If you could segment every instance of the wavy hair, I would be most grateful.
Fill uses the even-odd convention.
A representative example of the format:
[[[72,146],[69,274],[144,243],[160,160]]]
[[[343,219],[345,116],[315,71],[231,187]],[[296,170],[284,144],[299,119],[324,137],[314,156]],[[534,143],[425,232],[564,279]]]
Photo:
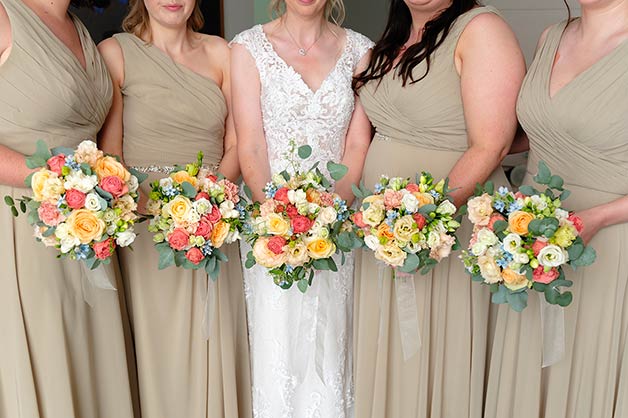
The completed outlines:
[[[339,26],[341,26],[345,18],[346,12],[343,0],[327,0],[325,8],[325,18],[330,21]],[[271,16],[282,16],[285,12],[285,0],[271,0],[269,5]]]
[[[403,85],[416,83],[426,77],[430,70],[431,59],[433,54],[442,44],[448,35],[453,24],[459,16],[479,5],[478,0],[453,0],[450,6],[442,10],[425,24],[421,40],[404,51],[398,63],[394,64],[405,43],[411,35],[412,21],[410,10],[403,0],[391,0],[386,28],[381,38],[374,47],[368,67],[361,73],[354,78],[353,86],[356,91],[371,80],[379,80],[391,70],[397,71],[402,79]],[[426,61],[426,69],[423,75],[415,79],[413,71],[422,61]]]
[[[126,32],[131,33],[140,38],[147,36],[149,43],[152,38],[150,24],[150,19],[144,0],[130,0],[129,5],[129,12],[122,22],[122,29]],[[204,18],[200,6],[200,0],[196,0],[193,12],[188,19],[187,24],[188,29],[194,32],[200,31],[204,24]]]

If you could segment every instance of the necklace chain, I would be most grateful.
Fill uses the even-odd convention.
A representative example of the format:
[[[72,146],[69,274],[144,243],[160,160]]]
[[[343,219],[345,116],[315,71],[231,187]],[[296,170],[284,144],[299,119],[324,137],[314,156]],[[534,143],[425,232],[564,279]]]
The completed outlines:
[[[320,32],[316,38],[309,47],[305,48],[304,48],[297,42],[295,38],[290,31],[286,23],[284,21],[284,25],[288,34],[295,46],[297,46],[299,55],[304,56],[306,56],[309,51],[318,41],[322,36],[323,32],[323,31],[322,27]]]

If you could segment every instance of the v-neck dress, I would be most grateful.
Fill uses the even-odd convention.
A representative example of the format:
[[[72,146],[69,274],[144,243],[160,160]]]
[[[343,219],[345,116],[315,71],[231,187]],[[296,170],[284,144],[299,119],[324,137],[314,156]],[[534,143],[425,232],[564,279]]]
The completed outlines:
[[[133,414],[123,326],[124,317],[118,292],[93,288],[92,307],[84,301],[82,269],[78,261],[56,259],[57,251],[36,242],[25,215],[15,219],[4,206],[0,212],[0,416],[10,418],[97,418],[108,417],[131,418]],[[87,31],[77,18],[72,16],[82,43],[86,64],[85,70],[76,57],[52,32],[31,9],[19,0],[1,0],[11,22],[12,48],[9,57],[0,67],[0,144],[20,153],[31,155],[39,138],[50,147],[61,146],[74,148],[85,138],[94,140],[109,111],[112,95],[112,84],[105,65]],[[0,196],[10,195],[16,198],[29,194],[31,190],[0,185]]]
[[[628,416],[628,224],[624,223],[603,229],[589,243],[597,250],[597,260],[594,265],[574,271],[567,268],[566,279],[574,281],[572,304],[565,308],[565,357],[556,364],[542,369],[542,343],[539,298],[530,297],[527,309],[520,314],[500,306],[490,363],[485,417],[490,418],[622,418]],[[545,161],[553,172],[563,177],[572,194],[565,203],[566,209],[578,211],[613,201],[628,194],[628,40],[550,97],[549,88],[552,66],[565,26],[564,22],[551,28],[544,43],[539,49],[523,84],[518,103],[518,117],[530,140],[530,156],[525,184],[534,184],[531,177],[537,170],[539,160]]]
[[[152,418],[192,417],[196,418],[251,417],[249,360],[242,272],[237,244],[228,245],[224,251],[230,260],[221,267],[221,273],[216,282],[208,281],[207,273],[173,267],[158,271],[158,254],[145,222],[138,227],[139,234],[133,245],[133,251],[121,251],[120,257],[135,345],[141,410],[143,415]],[[153,181],[167,176],[168,167],[194,162],[199,151],[204,152],[204,164],[217,167],[222,157],[227,105],[221,89],[216,82],[178,64],[158,48],[129,33],[113,35],[122,49],[124,60],[124,83],[121,87],[123,98],[123,155],[125,163],[149,174],[149,178],[140,187],[148,194]],[[212,332],[206,340],[204,319],[210,319]],[[212,312],[206,316],[206,300]]]

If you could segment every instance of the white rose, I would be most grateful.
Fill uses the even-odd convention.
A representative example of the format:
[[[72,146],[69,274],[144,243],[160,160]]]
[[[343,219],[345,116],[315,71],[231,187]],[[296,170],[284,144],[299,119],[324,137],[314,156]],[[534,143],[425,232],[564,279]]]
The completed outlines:
[[[117,229],[117,225],[115,223],[113,224],[108,225],[105,231],[107,235],[112,236],[114,235]]]
[[[515,254],[517,250],[521,247],[522,241],[521,237],[517,234],[511,233],[505,237],[503,241],[504,250],[512,254]]]
[[[75,189],[80,191],[84,193],[90,193],[98,184],[98,180],[96,175],[87,176],[80,171],[72,171],[69,175],[65,177],[65,182],[64,186],[66,190],[69,189]]]
[[[61,247],[60,249],[63,254],[70,252],[73,248],[81,244],[79,239],[69,235],[67,236],[60,240]]]
[[[285,179],[281,174],[277,173],[272,176],[272,182],[279,187],[281,187],[285,185],[287,183]]]
[[[485,228],[478,231],[477,236],[477,242],[482,244],[488,247],[491,246],[495,245],[498,241],[497,237],[493,232],[488,229]]]
[[[542,211],[547,208],[547,204],[541,197],[537,195],[532,195],[534,196],[530,196],[533,206],[537,208],[538,210]]]
[[[240,234],[238,230],[233,230],[235,231],[230,231],[225,239],[225,243],[229,244],[241,239],[241,238]]]
[[[337,217],[337,213],[335,209],[332,207],[324,207],[319,213],[317,219],[321,224],[325,225],[330,224],[336,221]]]
[[[555,215],[559,220],[560,221],[566,220],[569,216],[569,212],[559,208],[558,207],[555,211]]]
[[[314,203],[308,203],[308,213],[311,214],[315,214],[318,210],[319,212],[320,207],[318,204]]]
[[[298,189],[300,190],[289,190],[287,195],[290,202],[291,203],[297,205],[300,203],[307,202],[306,195],[305,191]]]
[[[201,215],[208,213],[212,206],[210,201],[204,198],[200,198],[202,199],[197,200],[192,203],[192,206],[195,211]]]
[[[129,192],[133,193],[136,192],[139,186],[139,182],[136,176],[132,175],[131,176],[128,182],[128,186]]]
[[[105,209],[101,207],[100,198],[94,193],[89,193],[86,195],[85,202],[85,208],[91,211],[92,211],[96,212]]]
[[[229,219],[230,218],[237,218],[241,215],[240,214],[237,210],[233,209],[235,208],[235,204],[232,201],[226,200],[222,203],[221,203],[219,208],[223,218]]]
[[[159,180],[159,185],[161,188],[165,188],[172,187],[173,185],[173,179],[169,177],[167,177]]]
[[[364,238],[364,241],[367,247],[373,251],[377,251],[377,250],[381,245],[379,240],[376,236],[372,235],[369,235]]]
[[[419,202],[417,198],[412,194],[411,193],[407,193],[403,196],[401,201],[407,212],[412,213],[416,213],[419,207]]]
[[[59,239],[61,240],[66,238],[70,235],[69,231],[69,227],[66,223],[62,223],[57,226],[57,227],[55,231],[55,236]]]
[[[513,261],[518,264],[526,264],[530,261],[527,253],[516,253],[514,254],[513,255]]]
[[[475,256],[481,256],[485,254],[487,250],[487,246],[481,243],[477,242],[471,247],[471,253]]]
[[[569,260],[567,251],[563,250],[563,249],[556,245],[550,244],[541,249],[537,258],[539,262],[539,264],[545,267],[556,267],[560,266],[564,264]]]
[[[132,229],[127,229],[126,231],[119,233],[116,239],[116,243],[121,247],[126,247],[130,245],[135,240],[136,236],[136,235]]]
[[[445,200],[437,207],[436,212],[445,215],[453,215],[456,211],[457,209],[455,205],[451,202],[449,200]]]

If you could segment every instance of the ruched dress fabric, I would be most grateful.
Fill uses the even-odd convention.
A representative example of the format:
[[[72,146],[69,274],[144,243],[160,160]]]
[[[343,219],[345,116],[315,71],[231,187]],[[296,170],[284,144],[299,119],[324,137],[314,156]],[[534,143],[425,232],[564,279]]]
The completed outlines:
[[[143,416],[153,418],[250,417],[250,380],[242,274],[237,243],[223,248],[230,261],[221,265],[221,274],[215,283],[209,283],[204,270],[194,271],[173,267],[158,271],[158,254],[145,222],[137,228],[139,235],[131,251],[122,251],[120,261],[127,295],[136,355],[141,411]],[[216,167],[222,158],[225,121],[228,109],[220,87],[213,80],[206,78],[175,62],[161,50],[131,34],[116,34],[115,38],[122,48],[124,60],[124,84],[121,89],[124,102],[123,122],[124,126],[123,157],[127,165],[133,167],[164,167],[195,162],[198,151],[204,152],[204,164]],[[150,183],[168,175],[160,172],[152,172],[140,188],[146,193],[150,193]],[[208,301],[211,312],[207,317],[211,322],[211,335],[206,339],[205,308]]]
[[[542,342],[539,297],[530,297],[526,310],[519,314],[504,306],[499,308],[488,377],[486,417],[541,418],[620,418],[628,416],[628,225],[623,223],[603,229],[590,242],[597,252],[597,260],[593,265],[573,271],[569,266],[565,270],[567,279],[573,281],[573,303],[564,309],[566,351],[563,359],[549,367],[542,368]],[[539,160],[545,161],[554,174],[561,175],[572,194],[563,205],[569,210],[579,211],[610,202],[628,194],[628,71],[628,41],[625,41],[550,97],[549,86],[553,63],[565,26],[565,22],[552,26],[538,51],[522,87],[518,103],[518,117],[530,141],[530,155],[525,183],[533,185],[532,175],[536,174]]]
[[[134,417],[125,345],[124,310],[118,292],[91,288],[91,306],[86,302],[84,273],[79,261],[56,259],[58,252],[36,241],[25,214],[15,219],[5,205],[0,210],[0,267],[0,416],[8,418],[83,418]],[[52,32],[31,9],[20,0],[1,0],[11,22],[12,48],[6,61],[0,67],[0,144],[25,155],[34,154],[37,140],[44,140],[49,147],[61,146],[74,148],[84,139],[94,140],[106,117],[111,103],[112,85],[106,67],[86,29],[76,17],[72,17],[81,41],[86,63],[84,70],[77,58]],[[0,195],[18,198],[31,194],[30,189],[0,185]],[[121,286],[112,267],[110,279],[116,288]]]
[[[487,288],[473,284],[458,256],[460,252],[454,252],[425,276],[418,274],[413,278],[421,344],[419,351],[405,361],[400,332],[397,298],[392,270],[379,264],[370,251],[364,249],[356,259],[355,356],[356,416],[362,418],[453,418],[482,416],[486,355],[489,340],[490,296]],[[429,73],[424,79],[403,87],[401,77],[391,71],[379,81],[371,81],[359,91],[361,103],[377,132],[368,153],[363,178],[366,186],[371,189],[382,175],[414,178],[417,172],[430,171],[437,181],[447,175],[468,148],[468,142],[461,95],[460,78],[455,67],[454,58],[456,45],[467,24],[475,17],[483,13],[497,13],[493,7],[479,7],[466,12],[455,21],[445,41],[433,54]],[[465,222],[457,234],[463,247],[470,240],[471,226]],[[496,185],[505,185],[508,181],[499,167],[491,176]],[[413,69],[417,79],[425,73],[425,62]]]

